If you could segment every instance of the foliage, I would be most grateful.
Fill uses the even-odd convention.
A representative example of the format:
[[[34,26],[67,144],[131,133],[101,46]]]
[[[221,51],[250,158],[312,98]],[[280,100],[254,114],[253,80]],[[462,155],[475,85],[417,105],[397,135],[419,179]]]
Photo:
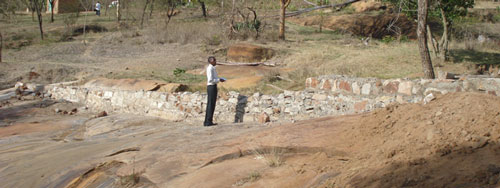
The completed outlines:
[[[381,40],[381,42],[382,42],[387,44],[392,42],[396,40],[396,38],[392,36],[388,35],[384,36]]]
[[[440,11],[441,7],[444,10],[446,18],[451,21],[459,17],[466,15],[468,8],[472,8],[474,5],[474,0],[431,0],[431,5],[429,9],[429,16],[434,17],[440,17],[442,16]],[[417,2],[419,0],[384,0],[382,1],[390,3],[395,6],[401,8],[401,12],[405,13],[408,16],[415,19],[417,18],[417,11],[416,11],[418,7]]]
[[[238,22],[233,25],[234,29],[238,31],[246,29],[253,30],[259,30],[261,26],[261,21],[259,20],[255,20],[253,21]]]
[[[185,73],[187,71],[185,69],[177,68],[173,71],[174,76],[178,77]]]

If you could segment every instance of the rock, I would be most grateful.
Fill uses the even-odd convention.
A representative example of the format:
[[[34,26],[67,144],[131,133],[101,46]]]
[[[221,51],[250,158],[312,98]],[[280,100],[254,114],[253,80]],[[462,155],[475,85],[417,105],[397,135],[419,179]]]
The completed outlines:
[[[412,94],[413,82],[409,81],[405,82],[403,82],[399,84],[399,85],[398,93],[405,94],[403,95],[411,96]]]
[[[56,112],[54,113],[61,113],[63,111],[58,108],[57,107],[54,111]]]
[[[348,82],[344,81],[340,81],[339,88],[340,89],[344,90],[348,92],[352,92],[352,90],[351,86]]]
[[[73,108],[70,112],[69,114],[72,115],[77,113],[78,112],[77,108]]]
[[[451,79],[455,79],[456,74],[451,73],[443,71],[438,71],[438,76],[437,76],[439,80]]]
[[[386,93],[392,94],[397,92],[399,88],[399,82],[397,81],[387,81],[387,83],[384,83],[383,90]]]
[[[325,80],[321,86],[320,89],[325,90],[329,90],[327,91],[331,90],[332,87],[329,80]]]
[[[169,84],[161,85],[157,91],[160,92],[172,93],[179,92],[183,92],[188,90],[188,86],[183,84],[173,83],[167,83]]]
[[[361,94],[361,89],[359,85],[358,86],[358,82],[357,84],[356,82],[352,84],[352,89],[353,93],[358,95]]]
[[[274,50],[266,48],[255,45],[250,44],[240,43],[229,47],[227,54],[227,58],[231,61],[238,62],[259,62],[264,61],[271,58],[274,54]]]
[[[370,95],[371,89],[371,84],[367,83],[366,83],[362,86],[361,93],[363,95]]]
[[[316,88],[318,86],[319,82],[316,78],[307,78],[306,81],[306,88]]]
[[[264,124],[262,123],[270,122],[270,118],[268,114],[264,112],[259,115],[259,120],[258,118],[259,123]]]
[[[328,98],[327,95],[323,94],[314,94],[312,97],[313,100],[323,101],[327,99]]]
[[[367,101],[361,101],[363,102],[358,102],[354,104],[354,110],[357,112],[361,112],[365,110],[368,103]]]
[[[426,104],[430,102],[435,99],[435,96],[431,93],[427,95],[424,99],[424,104]]]
[[[104,117],[108,115],[106,111],[103,111],[99,113],[95,116],[98,118],[100,117]]]
[[[275,114],[279,114],[281,111],[281,109],[279,108],[273,108],[273,113]]]

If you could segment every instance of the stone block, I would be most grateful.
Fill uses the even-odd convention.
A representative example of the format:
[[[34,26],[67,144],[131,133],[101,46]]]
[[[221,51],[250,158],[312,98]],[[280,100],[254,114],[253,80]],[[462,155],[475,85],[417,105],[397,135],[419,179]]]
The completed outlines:
[[[383,89],[384,93],[393,94],[397,92],[399,88],[399,82],[397,81],[388,81],[387,79],[385,83],[384,81],[384,84]]]
[[[316,88],[318,86],[319,82],[316,78],[312,77],[313,78],[307,78],[306,81],[306,88]]]
[[[406,81],[399,84],[398,94],[399,93],[403,94],[409,96],[413,95],[412,94],[413,84],[414,83],[410,81]]]
[[[329,80],[325,79],[321,85],[320,89],[323,90],[325,90],[330,91],[332,87],[332,86]]]
[[[327,95],[323,94],[314,94],[312,97],[313,101],[314,100],[322,101],[327,99],[328,98]]]
[[[105,99],[111,99],[113,96],[113,92],[111,91],[105,91],[103,97]]]
[[[352,89],[350,83],[347,82],[342,80],[343,81],[340,81],[339,85],[339,89],[344,90],[348,92],[352,92]]]
[[[352,89],[354,94],[359,95],[361,94],[361,89],[357,82],[354,82],[352,85]]]
[[[364,84],[363,85],[361,90],[361,94],[364,95],[370,95],[371,91],[371,85],[370,83],[366,83]]]
[[[264,112],[260,114],[258,120],[259,123],[263,123],[270,122],[270,118],[268,114]]]

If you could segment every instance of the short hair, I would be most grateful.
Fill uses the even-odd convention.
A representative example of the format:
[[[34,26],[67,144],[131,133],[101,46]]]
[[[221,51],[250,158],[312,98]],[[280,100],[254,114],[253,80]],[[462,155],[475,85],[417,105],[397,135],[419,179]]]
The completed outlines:
[[[217,60],[216,59],[214,56],[210,56],[209,58],[208,56],[208,63],[211,63]]]

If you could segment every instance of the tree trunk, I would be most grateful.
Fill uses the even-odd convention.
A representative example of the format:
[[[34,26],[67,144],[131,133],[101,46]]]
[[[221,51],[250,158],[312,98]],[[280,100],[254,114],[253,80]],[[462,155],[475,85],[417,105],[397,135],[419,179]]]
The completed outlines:
[[[419,45],[419,50],[421,58],[424,75],[424,78],[429,79],[433,79],[436,77],[435,76],[430,56],[428,48],[426,32],[427,19],[428,11],[429,0],[418,0],[418,23],[417,34]]]
[[[35,9],[36,9],[39,25],[40,35],[41,33],[41,39],[44,40],[43,31],[43,27],[41,9],[42,8],[39,4],[38,0],[33,0]]]
[[[441,14],[442,16],[443,32],[442,38],[441,38],[439,46],[439,54],[440,58],[444,60],[444,61],[448,61],[448,52],[449,34],[449,30],[450,22],[448,21],[444,11],[443,8],[440,8]]]
[[[154,8],[155,0],[152,0],[151,3],[150,11],[149,18],[151,18],[152,17]]]
[[[204,1],[200,1],[202,11],[203,17],[207,17],[206,8]]]
[[[3,41],[3,37],[0,31],[0,63],[2,63],[2,53]]]
[[[143,27],[144,19],[148,5],[149,5],[149,0],[146,0],[145,5],[143,11],[143,13],[141,19],[141,30]]]
[[[118,0],[117,4],[116,5],[116,10],[117,18],[117,22],[120,22],[121,20],[121,12],[120,8],[121,4],[120,0]]]
[[[85,14],[84,19],[83,34],[83,42],[85,46],[86,44],[86,28],[87,18],[87,14]],[[88,12],[87,8],[86,11],[87,12]]]
[[[431,30],[429,25],[426,25],[427,30],[428,42],[431,43],[431,47],[433,48],[433,53],[435,57],[438,57],[439,49],[437,42],[434,38]]]
[[[50,1],[51,11],[51,23],[55,22],[54,21],[54,3],[55,5],[54,1],[56,0],[52,0]]]
[[[285,19],[286,9],[290,2],[290,0],[280,0],[281,7],[280,12],[280,22],[279,35],[279,39],[281,40],[285,40]]]

